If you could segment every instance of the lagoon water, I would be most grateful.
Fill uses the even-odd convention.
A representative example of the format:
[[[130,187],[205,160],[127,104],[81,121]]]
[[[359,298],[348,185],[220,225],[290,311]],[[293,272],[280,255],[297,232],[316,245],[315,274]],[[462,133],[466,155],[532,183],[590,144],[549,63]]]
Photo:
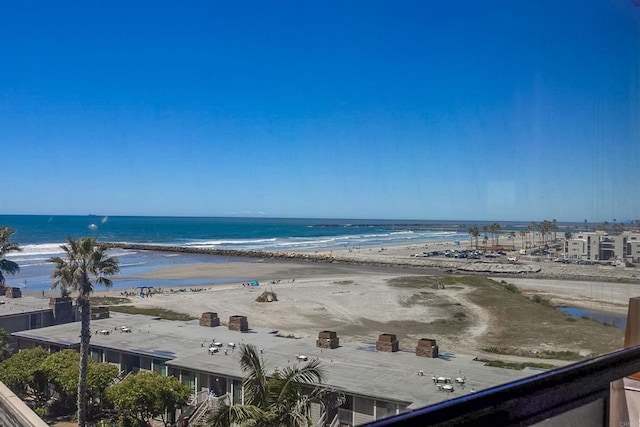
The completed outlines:
[[[558,310],[573,317],[578,317],[576,318],[584,317],[614,326],[624,331],[626,328],[627,320],[627,316],[623,314],[610,313],[586,309],[571,307],[559,307]]]

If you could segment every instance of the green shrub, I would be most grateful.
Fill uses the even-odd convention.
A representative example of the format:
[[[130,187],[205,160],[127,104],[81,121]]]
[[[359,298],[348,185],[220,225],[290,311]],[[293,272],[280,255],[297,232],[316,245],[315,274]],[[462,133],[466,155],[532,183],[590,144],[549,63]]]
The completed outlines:
[[[531,300],[536,303],[546,306],[553,307],[553,305],[549,299],[547,298],[545,298],[537,294],[536,294],[532,296]]]
[[[517,294],[521,293],[520,289],[515,285],[514,284],[508,283],[505,282],[503,285],[504,289],[510,292],[517,293]]]

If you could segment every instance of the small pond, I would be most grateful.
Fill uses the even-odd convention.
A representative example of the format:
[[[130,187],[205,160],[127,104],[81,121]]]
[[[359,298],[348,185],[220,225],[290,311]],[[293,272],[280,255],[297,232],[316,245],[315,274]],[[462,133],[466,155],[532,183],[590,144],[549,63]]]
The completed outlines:
[[[558,310],[573,317],[580,318],[587,318],[614,326],[624,331],[626,327],[627,319],[626,314],[619,314],[599,311],[581,308],[569,307],[558,307]]]

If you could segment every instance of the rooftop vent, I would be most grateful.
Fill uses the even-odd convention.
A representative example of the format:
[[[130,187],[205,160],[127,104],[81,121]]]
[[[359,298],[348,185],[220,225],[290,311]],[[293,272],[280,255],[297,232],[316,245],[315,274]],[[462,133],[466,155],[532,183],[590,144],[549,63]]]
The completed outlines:
[[[380,335],[376,343],[376,350],[378,351],[391,352],[395,352],[399,351],[399,342],[394,334],[389,334],[385,333]]]
[[[220,320],[216,312],[204,312],[201,316],[199,323],[200,326],[209,327],[216,327],[220,325]]]
[[[320,331],[318,337],[316,341],[316,346],[321,348],[334,349],[339,347],[339,339],[336,332],[332,331]]]
[[[247,332],[249,330],[247,317],[239,315],[234,315],[230,317],[228,325],[228,329],[231,330],[243,332]]]
[[[416,355],[420,357],[438,358],[438,347],[435,339],[430,339],[424,338],[420,339],[416,348]]]

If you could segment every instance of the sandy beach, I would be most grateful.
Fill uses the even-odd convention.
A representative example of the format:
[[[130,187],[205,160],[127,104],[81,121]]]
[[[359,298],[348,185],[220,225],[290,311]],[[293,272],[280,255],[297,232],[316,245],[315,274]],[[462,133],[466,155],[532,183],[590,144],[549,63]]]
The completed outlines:
[[[423,250],[443,250],[454,247],[453,243],[441,242],[437,244],[338,250],[314,253],[314,257],[326,257],[325,262],[275,259],[217,264],[207,263],[164,268],[140,276],[149,279],[175,278],[186,279],[217,279],[227,277],[251,277],[260,282],[260,286],[249,286],[245,283],[233,283],[165,288],[151,297],[130,296],[132,304],[141,307],[159,307],[187,313],[197,318],[204,312],[216,312],[224,323],[232,315],[247,315],[250,326],[271,328],[291,337],[315,337],[320,330],[335,330],[343,340],[367,343],[374,342],[380,333],[395,333],[409,347],[422,337],[435,336],[443,347],[454,351],[479,352],[486,343],[499,343],[506,335],[495,332],[507,328],[491,307],[478,302],[478,288],[461,284],[437,290],[390,286],[390,281],[403,277],[422,277],[429,282],[445,276],[463,276],[473,272],[462,267],[480,263],[501,274],[476,274],[515,284],[528,296],[538,294],[555,304],[624,313],[629,297],[640,295],[640,283],[624,283],[625,277],[634,282],[635,270],[619,269],[605,269],[594,266],[566,265],[549,261],[508,263],[502,259],[479,263],[462,260],[422,258],[412,256]],[[622,331],[612,329],[602,335],[610,335],[610,340],[602,344],[601,349],[614,349],[621,345]],[[585,337],[573,343],[567,342],[564,348],[583,353],[595,350]],[[560,345],[552,339],[546,344],[533,336],[517,345],[534,349],[540,346],[554,348]],[[256,302],[256,297],[266,290],[277,293],[277,301],[269,303]],[[466,323],[452,330],[453,315],[464,313]],[[586,277],[590,280],[565,280],[567,276],[577,278]],[[109,291],[109,295],[120,296],[122,291]]]

